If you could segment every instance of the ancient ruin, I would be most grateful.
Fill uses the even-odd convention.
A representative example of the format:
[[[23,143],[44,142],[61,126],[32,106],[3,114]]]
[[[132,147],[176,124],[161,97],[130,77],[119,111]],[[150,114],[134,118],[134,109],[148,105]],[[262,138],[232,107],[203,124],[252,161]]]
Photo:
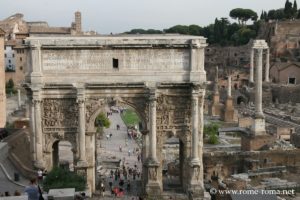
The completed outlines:
[[[143,164],[142,186],[145,195],[158,195],[163,194],[162,175],[162,148],[165,141],[170,137],[174,136],[180,140],[180,174],[181,186],[187,198],[200,199],[204,196],[202,153],[203,106],[205,91],[206,73],[204,69],[204,50],[206,43],[204,37],[188,36],[141,36],[131,37],[122,36],[114,37],[31,37],[25,40],[30,50],[30,72],[26,78],[26,87],[30,101],[31,133],[31,146],[32,158],[37,168],[50,170],[55,164],[55,142],[62,140],[67,140],[72,144],[76,171],[83,174],[87,177],[89,189],[95,191],[95,118],[106,105],[117,104],[123,104],[133,107],[142,118],[143,148],[142,152]]]

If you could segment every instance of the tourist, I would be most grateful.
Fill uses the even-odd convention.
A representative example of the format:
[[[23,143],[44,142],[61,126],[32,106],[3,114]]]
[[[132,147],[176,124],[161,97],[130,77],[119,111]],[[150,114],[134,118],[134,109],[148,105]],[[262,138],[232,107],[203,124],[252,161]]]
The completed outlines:
[[[128,153],[129,158],[131,156],[131,152],[129,148]]]
[[[110,177],[112,178],[114,173],[112,169],[110,171]]]
[[[122,146],[120,144],[119,149],[119,151],[122,152]]]
[[[130,186],[130,181],[128,181],[127,184],[127,192],[131,191],[130,190],[131,184]]]
[[[138,154],[137,159],[139,163],[140,161],[140,154]]]
[[[101,185],[101,189],[100,187],[102,196],[104,196],[105,191],[105,187],[102,181]]]
[[[110,139],[113,135],[111,132],[109,135]]]
[[[43,172],[40,168],[37,173],[38,175],[38,181],[41,183],[43,179]]]
[[[36,179],[31,179],[30,181],[30,185],[25,188],[25,194],[26,192],[28,196],[28,200],[39,200],[39,195],[40,197],[38,186],[36,184]]]
[[[110,136],[108,135],[106,135],[107,140],[108,140]]]
[[[123,175],[124,175],[124,179],[127,180],[127,172],[128,171],[124,170]]]
[[[109,183],[110,189],[112,189],[112,185],[113,185],[112,181],[114,180],[110,179]]]

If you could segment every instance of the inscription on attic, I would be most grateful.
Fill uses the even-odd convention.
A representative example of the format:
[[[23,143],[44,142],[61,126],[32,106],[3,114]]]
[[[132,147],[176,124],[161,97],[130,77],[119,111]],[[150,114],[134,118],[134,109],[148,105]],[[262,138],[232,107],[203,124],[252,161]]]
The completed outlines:
[[[122,50],[61,50],[57,51],[53,50],[43,50],[42,55],[42,63],[44,71],[71,70],[69,69],[81,71],[93,70],[97,71],[100,70],[111,71],[115,70],[113,67],[113,59],[119,59],[118,68],[121,69],[131,70],[160,71],[172,70],[185,71],[189,70],[189,49],[146,49],[140,50],[130,49],[132,50],[124,49]]]

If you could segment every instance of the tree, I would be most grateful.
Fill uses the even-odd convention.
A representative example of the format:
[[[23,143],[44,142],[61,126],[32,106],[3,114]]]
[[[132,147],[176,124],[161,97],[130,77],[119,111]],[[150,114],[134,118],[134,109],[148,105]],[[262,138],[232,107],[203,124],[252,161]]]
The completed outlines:
[[[110,121],[102,111],[96,118],[95,121],[95,126],[100,127],[98,126],[102,127],[109,128],[111,123]]]
[[[295,19],[298,15],[298,11],[297,4],[296,0],[294,0],[293,7],[292,12],[293,10],[293,16]]]
[[[230,17],[234,18],[232,19],[237,19],[239,24],[244,25],[245,25],[248,20],[251,19],[252,21],[256,21],[258,17],[257,14],[257,13],[250,9],[236,8],[230,11]]]
[[[12,94],[16,93],[15,84],[14,86],[14,81],[11,79],[10,78],[8,82],[6,82],[6,94]]]
[[[293,17],[293,5],[290,1],[289,3],[289,0],[286,0],[285,6],[284,9],[285,18],[290,19]]]
[[[174,26],[168,29],[165,29],[165,32],[168,33],[175,33],[188,35],[189,33],[189,27],[184,25],[177,25],[175,26]]]

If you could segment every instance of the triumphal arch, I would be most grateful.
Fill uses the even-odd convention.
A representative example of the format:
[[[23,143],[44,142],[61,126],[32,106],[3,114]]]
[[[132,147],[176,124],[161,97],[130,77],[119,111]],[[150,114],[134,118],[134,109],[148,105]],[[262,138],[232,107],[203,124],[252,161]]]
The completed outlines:
[[[95,192],[95,137],[96,129],[94,125],[96,117],[108,104],[115,103],[125,104],[134,108],[143,120],[143,145],[142,150],[143,164],[142,181],[145,195],[163,194],[162,173],[162,146],[169,137],[177,137],[180,141],[180,181],[184,192],[192,199],[202,199],[204,190],[203,181],[202,149],[203,102],[205,91],[206,73],[204,69],[204,49],[206,45],[206,41],[204,37],[172,35],[158,35],[148,36],[138,35],[136,36],[65,37],[31,37],[26,40],[29,50],[29,61],[30,69],[27,75],[25,84],[31,104],[31,146],[32,158],[36,167],[51,170],[55,163],[53,146],[57,141],[66,140],[72,144],[75,161],[75,169],[86,176],[89,189]]]

